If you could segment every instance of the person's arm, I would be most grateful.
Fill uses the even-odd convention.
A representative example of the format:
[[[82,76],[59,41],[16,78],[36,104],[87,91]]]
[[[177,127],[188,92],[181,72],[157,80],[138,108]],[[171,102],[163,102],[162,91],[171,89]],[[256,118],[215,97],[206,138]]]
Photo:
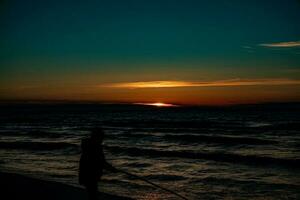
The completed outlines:
[[[112,172],[117,172],[118,170],[109,163],[107,161],[104,154],[103,150],[102,148],[102,152],[100,153],[102,153],[103,161],[103,165],[104,169],[108,170]]]
[[[113,172],[117,172],[118,170],[105,160],[104,161],[104,167],[105,169],[110,171]]]

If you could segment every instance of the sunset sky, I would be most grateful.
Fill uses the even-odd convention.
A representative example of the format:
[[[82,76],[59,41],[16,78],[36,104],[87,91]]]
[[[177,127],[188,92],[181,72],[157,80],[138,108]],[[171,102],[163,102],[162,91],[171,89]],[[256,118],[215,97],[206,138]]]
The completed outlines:
[[[7,0],[0,3],[0,100],[89,100],[103,102],[145,103],[158,102],[177,104],[227,104],[300,101],[300,0],[212,0],[208,1],[192,0],[137,0],[75,1],[56,0],[43,1]]]

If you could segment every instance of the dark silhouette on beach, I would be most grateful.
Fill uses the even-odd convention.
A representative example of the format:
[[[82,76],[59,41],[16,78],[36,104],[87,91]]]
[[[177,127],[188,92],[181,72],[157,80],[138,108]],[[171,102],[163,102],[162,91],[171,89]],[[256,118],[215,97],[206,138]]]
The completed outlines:
[[[81,148],[82,152],[80,160],[79,169],[79,183],[85,187],[87,191],[90,200],[94,200],[98,199],[98,182],[103,174],[103,169],[106,169],[115,172],[116,170],[113,166],[108,163],[107,162],[104,155],[102,141],[103,143],[104,133],[101,128],[93,128],[91,131],[90,137],[83,139],[81,143]]]

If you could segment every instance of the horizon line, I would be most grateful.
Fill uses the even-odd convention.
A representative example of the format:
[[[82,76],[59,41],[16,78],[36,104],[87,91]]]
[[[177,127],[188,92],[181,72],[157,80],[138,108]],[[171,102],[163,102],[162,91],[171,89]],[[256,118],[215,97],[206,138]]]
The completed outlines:
[[[88,104],[109,105],[122,105],[143,106],[147,106],[147,104],[152,104],[158,102],[131,102],[113,101],[89,100],[76,100],[66,99],[62,100],[56,99],[11,99],[4,100],[6,99],[0,99],[0,104]],[[197,104],[193,103],[181,103],[163,102],[166,104],[175,105],[171,107],[175,107],[208,107],[225,107],[229,106],[250,105],[256,105],[277,104],[300,104],[300,101],[268,101],[264,102],[239,102],[241,103],[235,102],[215,104],[210,104],[204,103],[206,104],[201,103]]]

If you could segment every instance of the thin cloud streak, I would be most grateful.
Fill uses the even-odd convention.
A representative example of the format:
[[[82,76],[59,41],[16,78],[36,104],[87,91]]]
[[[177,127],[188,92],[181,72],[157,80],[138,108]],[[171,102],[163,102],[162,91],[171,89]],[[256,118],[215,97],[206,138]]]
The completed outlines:
[[[270,43],[267,43],[259,44],[259,46],[269,47],[272,48],[272,47],[279,48],[283,48],[296,47],[300,47],[300,41],[291,41],[289,42]]]
[[[195,82],[193,81],[158,81],[136,82],[131,82],[113,83],[100,85],[100,87],[117,88],[139,89],[140,88],[165,88],[188,87],[216,87],[239,86],[249,86],[270,85],[268,86],[277,85],[300,85],[300,80],[284,79],[230,79],[230,80],[208,81]]]

